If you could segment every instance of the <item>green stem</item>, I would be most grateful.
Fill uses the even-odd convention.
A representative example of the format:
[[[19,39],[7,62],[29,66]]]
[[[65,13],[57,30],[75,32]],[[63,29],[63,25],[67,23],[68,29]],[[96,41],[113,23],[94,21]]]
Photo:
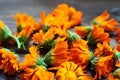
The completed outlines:
[[[18,38],[12,35],[9,36],[14,39],[16,41],[18,49],[22,48],[21,47],[20,40],[19,42]]]

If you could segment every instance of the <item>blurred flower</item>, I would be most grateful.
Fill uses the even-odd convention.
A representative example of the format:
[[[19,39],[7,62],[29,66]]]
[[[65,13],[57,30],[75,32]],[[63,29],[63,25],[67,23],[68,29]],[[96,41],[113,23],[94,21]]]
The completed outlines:
[[[111,46],[106,42],[101,43],[103,44],[99,43],[97,44],[97,48],[95,49],[94,56],[97,57],[107,56],[112,55],[114,56],[114,51],[113,51]]]
[[[43,60],[44,60],[45,63],[49,66],[55,66],[55,67],[60,65],[62,63],[69,60],[68,51],[68,47],[67,40],[66,42],[64,38],[57,38],[57,39],[54,46],[52,48],[45,56]]]
[[[15,21],[16,21],[17,31],[18,32],[19,32],[25,28],[26,27],[33,27],[34,28],[35,23],[36,23],[33,17],[32,16],[28,16],[28,15],[24,13],[25,14],[16,13],[15,17],[13,14],[12,16]]]
[[[84,69],[86,68],[90,61],[90,59],[92,56],[92,54],[89,50],[87,43],[88,42],[84,40],[80,38],[81,39],[79,39],[76,41],[71,43],[70,48],[70,54],[71,58],[70,61],[72,61],[79,65]]]
[[[24,72],[19,75],[20,79],[25,80],[54,80],[54,74],[52,72],[48,72],[45,68],[41,66],[37,66],[37,67],[33,69],[32,68],[28,68],[24,70],[26,71]]]
[[[99,25],[100,27],[104,28],[105,31],[113,31],[118,24],[118,22],[115,19],[112,18],[112,19],[109,19],[110,18],[110,14],[107,12],[107,10],[104,11],[104,13],[101,14],[100,16],[98,16],[96,18],[94,18],[93,22],[92,22],[92,25]],[[109,19],[109,20],[108,20]]]
[[[109,34],[104,31],[104,29],[97,26],[94,26],[92,31],[89,33],[87,37],[88,43],[93,44],[95,44],[99,42],[104,42],[105,41],[109,43],[110,41]]]
[[[73,26],[81,24],[82,12],[76,10],[75,8],[71,7],[70,7],[66,4],[61,4],[57,6],[51,13],[46,16],[45,13],[46,12],[42,12],[40,19],[41,19],[41,23],[39,23],[43,25],[41,26],[45,29],[46,27],[46,31],[49,27],[58,27],[67,26],[67,30],[68,29]]]
[[[17,39],[14,35],[13,37],[11,30],[0,20],[0,42],[5,41],[9,41],[9,39],[14,39],[16,42],[19,49],[20,47],[20,43],[18,39],[18,37]]]
[[[103,75],[103,77],[106,77],[113,71],[114,67],[114,63],[113,56],[109,55],[111,56],[100,57],[96,62],[94,65],[95,67],[96,74],[94,78],[95,79],[100,79],[101,80]]]
[[[3,69],[4,73],[7,73],[9,75],[14,75],[18,70],[18,64],[19,66],[18,61],[18,57],[14,52],[10,52],[9,50],[2,48],[0,50],[0,69]]]
[[[76,33],[81,37],[83,38],[88,35],[88,34],[92,29],[94,27],[90,26],[75,26],[75,31],[74,29],[75,33]]]
[[[85,70],[84,72],[81,67],[72,62],[66,62],[62,63],[58,69],[57,74],[56,72],[56,76],[57,80],[94,80],[87,74],[85,74]]]
[[[30,54],[28,54],[25,56],[25,60],[20,64],[20,69],[19,67],[20,71],[24,71],[28,68],[34,68],[38,66],[48,66],[43,62],[42,58],[40,58],[38,50],[38,47],[34,46],[30,47],[29,50]]]

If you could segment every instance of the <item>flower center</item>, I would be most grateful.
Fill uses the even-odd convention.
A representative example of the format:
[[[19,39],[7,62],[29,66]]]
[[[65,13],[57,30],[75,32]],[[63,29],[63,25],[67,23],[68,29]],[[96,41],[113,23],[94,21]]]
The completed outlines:
[[[66,74],[66,80],[77,80],[77,76],[76,76],[75,72],[71,71],[68,71]]]

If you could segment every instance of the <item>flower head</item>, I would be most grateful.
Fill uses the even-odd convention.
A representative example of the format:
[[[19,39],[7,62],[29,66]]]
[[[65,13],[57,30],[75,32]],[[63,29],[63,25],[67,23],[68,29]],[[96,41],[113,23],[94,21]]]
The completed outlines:
[[[81,67],[72,62],[66,62],[62,63],[58,69],[57,74],[56,72],[56,76],[57,80],[94,80],[87,74],[85,74],[85,70],[84,72]]]
[[[0,69],[3,69],[4,73],[8,73],[10,75],[14,75],[18,70],[18,64],[19,66],[18,62],[18,58],[17,55],[12,52],[9,51],[9,50],[1,48],[0,51]]]
[[[52,72],[48,72],[43,66],[37,66],[37,67],[33,69],[32,68],[28,68],[24,71],[26,72],[24,72],[19,75],[20,79],[25,80],[54,80],[54,74]]]
[[[42,57],[41,59],[39,55],[38,48],[35,46],[33,46],[29,48],[29,50],[30,54],[28,54],[25,56],[25,60],[20,64],[20,71],[22,71],[23,69],[23,71],[28,68],[34,68],[38,66],[38,65],[43,66],[48,66],[43,62]]]
[[[28,16],[28,15],[24,13],[24,14],[17,13],[16,16],[12,15],[13,19],[16,21],[17,31],[18,32],[19,32],[26,27],[34,27],[35,23],[35,21],[33,17],[32,16]]]
[[[72,61],[81,66],[83,67],[81,68],[86,68],[86,67],[89,63],[90,59],[92,55],[92,54],[89,50],[88,48],[87,41],[84,40],[80,38],[80,39],[74,42],[72,42],[72,44],[70,46],[70,54],[71,58],[70,61]]]
[[[67,40],[66,42],[64,38],[57,38],[57,39],[53,48],[48,52],[44,58],[45,63],[49,65],[50,66],[58,66],[62,63],[69,60],[68,53],[68,47]]]
[[[113,56],[109,55],[111,56],[100,57],[96,63],[95,66],[96,74],[94,78],[97,79],[102,79],[102,76],[106,77],[111,73],[114,68],[114,63]]]
[[[75,33],[76,33],[80,36],[84,38],[84,37],[88,35],[88,33],[92,30],[92,26],[76,26],[75,29]]]
[[[109,43],[110,41],[109,34],[105,32],[103,28],[96,26],[94,26],[93,30],[89,33],[87,37],[88,43],[95,44],[99,42],[105,42],[105,41]]]
[[[111,46],[106,42],[103,42],[103,44],[99,43],[97,45],[98,48],[95,49],[94,56],[97,57],[107,56],[112,55],[114,56],[114,51],[113,51]]]
[[[92,25],[99,25],[100,27],[104,28],[105,31],[113,31],[115,29],[116,25],[118,25],[118,22],[112,18],[112,19],[109,19],[110,18],[110,14],[107,11],[104,11],[104,13],[102,13],[101,15],[96,17],[96,18],[94,18],[93,22],[92,22]],[[109,20],[108,20],[109,19]]]

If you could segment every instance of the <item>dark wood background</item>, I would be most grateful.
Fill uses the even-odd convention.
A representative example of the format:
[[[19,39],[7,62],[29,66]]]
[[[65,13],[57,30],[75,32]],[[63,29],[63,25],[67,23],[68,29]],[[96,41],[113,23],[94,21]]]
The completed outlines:
[[[48,13],[55,8],[58,4],[62,3],[66,3],[71,6],[74,6],[77,10],[81,10],[83,13],[83,21],[82,25],[89,25],[89,24],[95,16],[99,15],[100,14],[105,10],[107,10],[112,14],[110,15],[116,19],[116,20],[120,22],[120,0],[0,0],[0,19],[4,21],[13,31],[15,34],[16,29],[15,25],[15,21],[12,19],[10,15],[12,14],[14,15],[18,12],[22,13],[26,13],[32,16],[38,21],[39,21],[39,16],[41,11],[43,10],[47,12]],[[8,76],[3,74],[1,70],[0,75],[0,80],[20,80],[15,76]],[[20,56],[20,63],[23,59],[24,55],[22,53]],[[111,45],[115,45],[116,43],[113,38]]]

